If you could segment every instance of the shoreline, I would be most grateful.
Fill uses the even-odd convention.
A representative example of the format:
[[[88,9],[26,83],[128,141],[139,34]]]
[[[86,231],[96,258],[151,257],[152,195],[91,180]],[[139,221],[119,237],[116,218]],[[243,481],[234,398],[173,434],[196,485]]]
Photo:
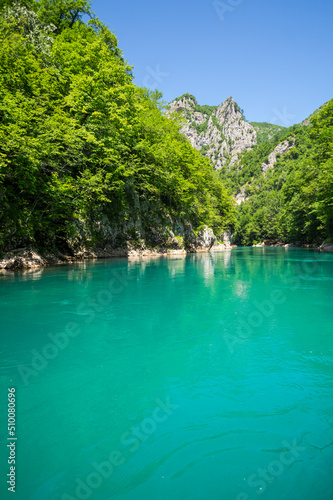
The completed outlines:
[[[333,252],[333,243],[325,243],[325,242],[321,244],[312,244],[290,243],[286,243],[288,244],[281,243],[267,244],[263,243],[252,245],[252,248],[297,248],[310,249],[315,250],[321,252]]]
[[[60,253],[45,253],[37,251],[34,247],[14,250],[5,253],[0,262],[0,273],[7,272],[12,272],[33,269],[38,269],[53,266],[71,264],[101,259],[123,258],[132,259],[139,259],[145,257],[160,257],[185,256],[190,254],[232,250],[232,246],[223,244],[219,244],[210,248],[206,247],[200,247],[188,249],[150,249],[146,248],[142,249],[111,249],[85,250],[77,252],[72,255],[68,255]]]
[[[199,253],[206,253],[222,251],[230,251],[236,248],[293,248],[310,249],[321,252],[333,252],[333,243],[317,245],[303,244],[284,244],[280,243],[270,244],[261,243],[247,247],[240,247],[235,245],[223,244],[218,244],[211,247],[199,247],[187,249],[151,249],[147,248],[135,249],[131,248],[111,249],[81,250],[71,255],[67,255],[60,252],[48,253],[39,252],[33,247],[18,249],[7,252],[0,261],[0,273],[30,270],[62,265],[79,263],[101,259],[123,258],[130,259],[139,259],[147,257],[157,257],[155,258],[184,256]]]

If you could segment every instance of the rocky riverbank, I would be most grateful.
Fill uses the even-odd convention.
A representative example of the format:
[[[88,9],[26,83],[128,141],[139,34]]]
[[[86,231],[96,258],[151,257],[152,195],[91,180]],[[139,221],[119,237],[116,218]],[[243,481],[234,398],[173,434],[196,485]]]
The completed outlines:
[[[320,251],[333,252],[333,243],[328,243],[324,242],[320,244],[312,244],[294,243],[290,243],[286,244],[281,242],[268,242],[264,241],[264,242],[257,244],[251,246],[256,247],[262,247],[260,248],[267,247],[272,247],[295,248],[305,248],[312,249]]]
[[[42,252],[33,247],[15,249],[7,252],[0,258],[0,271],[12,271],[26,269],[33,269],[62,264],[69,264],[91,259],[110,258],[130,258],[153,257],[185,255],[189,253],[194,253],[214,251],[221,251],[231,249],[232,247],[227,236],[224,242],[218,242],[211,229],[205,228],[192,243],[185,246],[183,241],[177,239],[177,246],[175,243],[174,248],[166,247],[159,247],[151,248],[146,246],[144,242],[140,245],[134,245],[128,242],[123,248],[113,248],[109,246],[102,248],[93,249],[81,248],[77,250],[73,250],[69,253],[62,253],[57,251],[51,252]]]

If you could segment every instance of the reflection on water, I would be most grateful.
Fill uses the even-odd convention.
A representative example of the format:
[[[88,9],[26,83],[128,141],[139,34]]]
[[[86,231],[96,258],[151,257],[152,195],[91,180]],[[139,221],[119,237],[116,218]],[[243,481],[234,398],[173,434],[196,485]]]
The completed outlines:
[[[33,268],[31,269],[26,269],[18,271],[12,271],[1,269],[0,270],[0,283],[2,278],[5,278],[7,282],[8,281],[24,281],[34,279],[32,280],[37,280],[41,278],[45,269],[46,268]]]

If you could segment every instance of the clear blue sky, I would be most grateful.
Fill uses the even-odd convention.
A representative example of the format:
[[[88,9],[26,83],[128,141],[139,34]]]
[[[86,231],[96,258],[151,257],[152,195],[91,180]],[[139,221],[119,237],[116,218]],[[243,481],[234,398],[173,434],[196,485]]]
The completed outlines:
[[[134,68],[135,84],[159,89],[167,102],[186,92],[194,94],[200,104],[218,105],[229,96],[233,97],[244,110],[246,118],[251,121],[268,121],[288,126],[300,122],[322,104],[333,97],[333,67],[332,63],[333,41],[333,4],[332,0],[170,0],[161,1],[153,0],[93,0],[93,11],[116,35],[125,58]]]

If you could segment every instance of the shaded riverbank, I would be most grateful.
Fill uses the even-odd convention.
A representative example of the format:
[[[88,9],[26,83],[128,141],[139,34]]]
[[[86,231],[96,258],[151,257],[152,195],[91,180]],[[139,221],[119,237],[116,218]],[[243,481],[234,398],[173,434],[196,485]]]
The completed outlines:
[[[33,247],[29,248],[19,249],[7,252],[0,261],[0,271],[12,271],[26,269],[31,269],[78,262],[87,260],[111,258],[130,258],[155,257],[185,255],[192,253],[203,253],[211,251],[220,251],[233,249],[230,244],[218,243],[210,247],[204,245],[189,249],[172,249],[162,248],[151,249],[147,248],[137,249],[130,248],[86,250],[75,252],[72,255],[64,254],[60,252],[48,253],[40,252]]]
[[[312,249],[316,250],[321,251],[333,252],[333,243],[328,243],[324,242],[320,244],[310,244],[294,243],[290,243],[286,244],[281,242],[268,243],[264,241],[263,243],[255,244],[251,246],[253,247],[264,248],[301,248]]]

